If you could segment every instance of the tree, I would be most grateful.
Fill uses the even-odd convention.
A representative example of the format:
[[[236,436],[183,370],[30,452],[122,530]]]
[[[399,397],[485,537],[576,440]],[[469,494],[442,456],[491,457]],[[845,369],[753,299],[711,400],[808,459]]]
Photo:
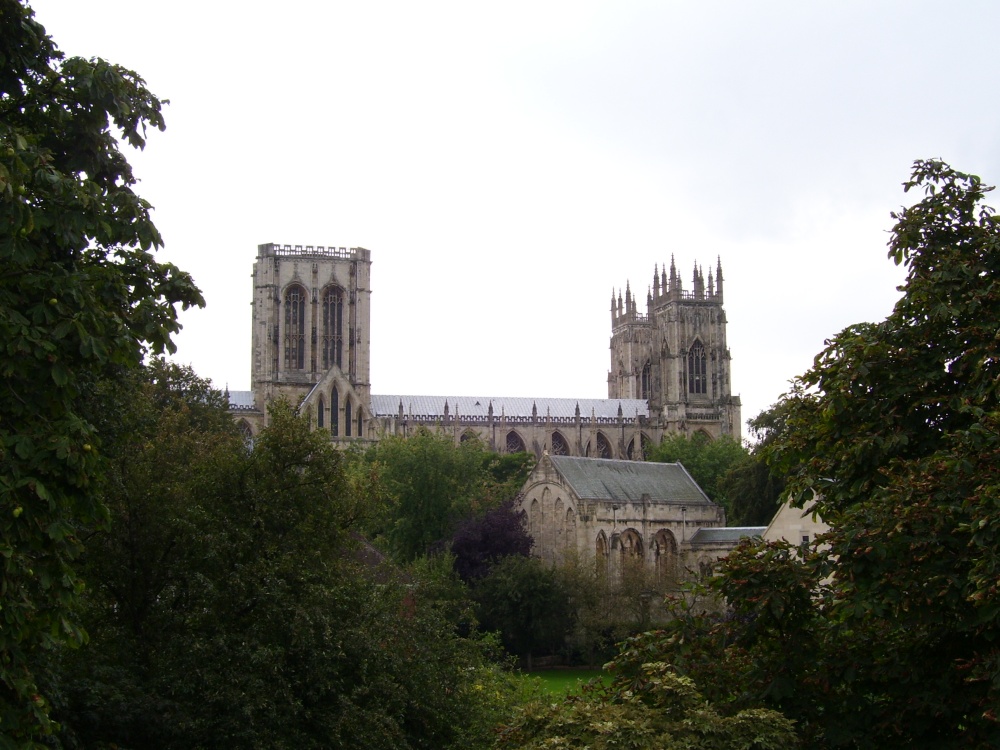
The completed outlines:
[[[557,653],[563,646],[566,636],[572,629],[574,617],[567,591],[554,570],[546,567],[538,558],[513,555],[504,558],[493,567],[488,575],[476,584],[473,595],[478,604],[479,621],[484,630],[498,632],[507,651],[524,659],[528,669],[532,669],[534,656]]]
[[[775,404],[747,423],[755,442],[745,459],[734,462],[720,479],[718,485],[720,494],[728,500],[728,521],[731,525],[748,526],[768,525],[779,507],[781,496],[785,488],[785,480],[767,465],[766,450],[784,430],[784,411],[781,404]]]
[[[526,557],[530,554],[533,540],[526,530],[522,516],[516,509],[516,499],[512,499],[497,507],[486,511],[482,516],[472,516],[460,522],[452,538],[450,551],[454,557],[454,568],[463,581],[471,583],[485,577],[496,563],[508,556],[515,555]]]
[[[1000,220],[983,201],[990,189],[978,179],[934,160],[916,162],[906,190],[922,189],[924,198],[897,213],[888,256],[908,269],[902,297],[884,323],[853,325],[833,338],[787,400],[787,434],[770,449],[773,460],[789,472],[791,493],[805,499],[807,490],[822,490],[816,508],[833,528],[825,560],[835,566],[837,597],[830,612],[846,629],[862,625],[874,634],[868,669],[862,673],[881,700],[865,712],[876,731],[938,739],[943,744],[997,744],[1000,735],[995,708],[1000,702],[1000,605],[995,530],[1000,518],[996,459],[1000,449],[998,387],[1000,372],[996,331],[1000,315]]]
[[[708,687],[705,692],[733,705],[775,707],[798,722],[804,740],[817,747],[995,747],[1000,745],[1000,602],[997,530],[1000,526],[1000,417],[997,330],[1000,314],[1000,219],[983,202],[989,186],[938,161],[917,161],[905,190],[922,189],[923,198],[896,213],[889,257],[908,268],[901,299],[883,323],[853,325],[836,335],[779,405],[784,425],[765,451],[772,467],[788,476],[789,492],[800,504],[811,499],[832,530],[804,557],[785,545],[744,546],[731,555],[713,586],[730,603],[731,616],[722,620],[696,616],[679,621],[653,642],[660,655]]]
[[[441,548],[452,536],[460,521],[482,514],[512,499],[523,483],[531,467],[531,459],[524,454],[501,456],[489,450],[478,440],[466,440],[456,445],[451,438],[422,429],[408,437],[392,437],[382,440],[367,456],[369,463],[375,466],[390,500],[389,516],[382,528],[372,530],[383,537],[396,559],[404,563]]]
[[[105,466],[88,393],[103,375],[138,366],[146,344],[154,353],[171,349],[170,336],[179,329],[174,305],[203,305],[202,297],[188,276],[169,264],[155,262],[149,250],[162,244],[146,203],[133,190],[135,179],[114,135],[141,149],[147,126],[163,129],[161,104],[135,73],[101,60],[64,59],[24,2],[0,0],[0,225],[0,505],[0,548],[3,554],[4,617],[0,621],[0,733],[8,743],[26,742],[50,731],[47,700],[37,690],[31,664],[40,651],[86,640],[72,609],[83,585],[74,567],[83,532],[107,517],[96,494]]]
[[[225,410],[222,398],[184,367],[156,366],[130,399],[133,430],[114,447],[125,451],[107,491],[112,523],[88,543],[85,572],[92,585],[82,601],[92,639],[89,647],[60,659],[51,669],[65,746],[140,748],[225,747],[328,748],[355,746],[395,748],[484,747],[510,693],[509,679],[492,664],[488,643],[456,636],[450,609],[439,606],[441,582],[395,566],[362,542],[354,532],[368,511],[366,494],[358,498],[344,469],[346,457],[284,402],[273,407],[268,425],[248,449]]]

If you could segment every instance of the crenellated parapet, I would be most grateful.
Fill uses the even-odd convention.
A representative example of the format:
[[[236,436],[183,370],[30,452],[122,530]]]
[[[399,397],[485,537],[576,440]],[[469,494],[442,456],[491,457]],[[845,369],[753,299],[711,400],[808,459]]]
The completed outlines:
[[[726,341],[726,318],[723,306],[723,270],[719,258],[713,270],[694,263],[689,287],[685,287],[673,256],[668,265],[655,265],[652,283],[647,291],[645,312],[640,314],[637,298],[627,281],[624,295],[612,296],[611,366],[608,377],[610,398],[640,398],[648,400],[652,419],[664,425],[667,431],[691,432],[692,428],[705,431],[713,437],[725,434],[739,437],[741,417],[738,398],[731,395],[729,350]]]

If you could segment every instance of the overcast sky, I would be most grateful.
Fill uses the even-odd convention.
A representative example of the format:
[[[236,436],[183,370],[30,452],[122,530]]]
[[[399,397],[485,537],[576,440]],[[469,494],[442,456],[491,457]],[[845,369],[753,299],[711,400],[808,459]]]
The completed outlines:
[[[939,157],[994,184],[1000,177],[1000,97],[995,96],[1000,3],[899,1],[677,2],[299,2],[34,0],[36,15],[66,54],[101,57],[139,71],[155,94],[168,99],[166,132],[152,134],[145,152],[131,157],[166,243],[159,256],[191,272],[207,298],[207,308],[183,314],[176,358],[223,388],[249,389],[251,270],[258,243],[364,246],[372,251],[372,389],[378,393],[606,398],[611,294],[628,282],[644,301],[656,265],[675,259],[689,290],[693,264],[723,264],[733,391],[742,396],[744,420],[775,402],[833,334],[851,323],[885,318],[895,301],[902,274],[885,256],[892,211],[908,200],[900,188],[916,158]]]

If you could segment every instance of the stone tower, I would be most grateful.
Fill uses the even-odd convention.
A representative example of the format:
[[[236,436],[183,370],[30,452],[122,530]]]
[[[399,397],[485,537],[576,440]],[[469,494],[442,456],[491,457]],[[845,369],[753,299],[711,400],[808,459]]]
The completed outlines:
[[[334,437],[365,437],[370,427],[370,253],[367,249],[259,244],[253,272],[251,388],[256,405],[265,405],[282,396],[311,415],[316,427],[329,430]],[[266,422],[266,414],[261,410],[261,419]]]
[[[741,418],[739,397],[731,394],[730,367],[731,357],[726,342],[726,318],[723,306],[723,273],[719,260],[714,274],[709,270],[707,284],[702,268],[695,264],[691,291],[684,290],[672,257],[669,272],[655,268],[652,285],[647,295],[645,314],[639,312],[638,300],[627,283],[624,299],[620,291],[611,301],[612,336],[610,345],[611,367],[608,378],[608,398],[639,398],[648,400],[650,421],[662,427],[664,434],[676,432],[691,434],[701,431],[714,438],[725,435],[740,439]]]

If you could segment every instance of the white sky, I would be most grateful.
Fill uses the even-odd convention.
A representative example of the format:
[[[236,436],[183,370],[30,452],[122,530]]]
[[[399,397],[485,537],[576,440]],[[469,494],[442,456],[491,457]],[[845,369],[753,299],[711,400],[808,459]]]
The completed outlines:
[[[611,292],[627,284],[644,299],[655,266],[675,257],[689,290],[692,265],[723,262],[734,392],[742,395],[744,420],[773,403],[833,334],[851,323],[885,318],[903,275],[885,256],[891,212],[907,200],[900,188],[915,158],[939,157],[994,184],[1000,177],[1000,99],[995,94],[1000,3],[919,1],[655,2],[302,2],[34,0],[36,15],[66,54],[98,56],[139,71],[155,94],[168,99],[166,133],[152,133],[145,153],[130,155],[167,246],[158,256],[190,271],[206,296],[208,308],[184,314],[177,358],[222,388],[249,389],[251,270],[259,242],[367,247],[372,251],[372,389],[378,393],[606,398]]]

